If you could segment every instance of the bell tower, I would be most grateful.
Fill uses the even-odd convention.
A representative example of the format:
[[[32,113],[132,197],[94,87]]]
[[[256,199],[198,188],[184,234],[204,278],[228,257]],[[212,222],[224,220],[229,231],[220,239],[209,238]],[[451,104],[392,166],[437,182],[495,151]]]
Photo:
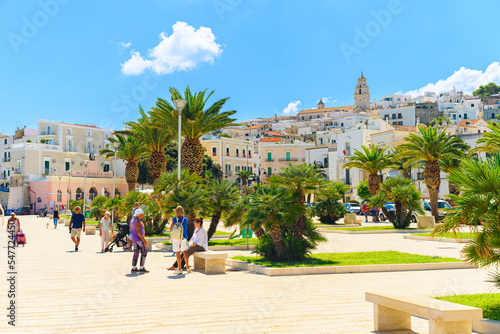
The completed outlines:
[[[354,94],[354,104],[359,107],[361,111],[368,112],[370,108],[370,97],[369,88],[367,84],[366,79],[363,75],[363,72],[361,72],[361,76],[358,79]]]

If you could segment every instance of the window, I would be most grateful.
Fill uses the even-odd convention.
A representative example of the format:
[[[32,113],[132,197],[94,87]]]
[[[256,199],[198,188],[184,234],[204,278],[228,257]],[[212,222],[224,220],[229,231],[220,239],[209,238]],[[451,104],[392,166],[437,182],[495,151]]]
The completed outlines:
[[[468,117],[467,113],[464,113],[464,119],[468,119]]]
[[[235,166],[235,172],[239,172],[240,170],[240,166],[236,165],[238,166]]]
[[[310,116],[310,119],[312,119],[312,116]]]
[[[302,120],[304,120],[304,116],[302,116]]]
[[[267,173],[268,175],[268,177],[272,175],[272,167],[268,167]]]
[[[267,161],[273,161],[272,156],[272,152],[268,152],[267,155]]]
[[[471,107],[474,107],[474,104],[471,104]]]
[[[246,166],[242,166],[242,170],[245,171],[246,171]]]
[[[4,145],[7,145],[8,141],[7,139],[4,139]]]
[[[317,115],[317,118],[320,118],[320,115]]]
[[[385,114],[384,117],[384,119],[389,119],[389,115],[387,114]]]
[[[397,122],[392,122],[393,125],[397,125]]]
[[[400,121],[399,120],[398,125],[403,125],[403,123],[404,122]]]
[[[52,127],[51,125],[47,125],[46,129],[47,133],[47,135],[53,134],[52,133]]]
[[[236,148],[236,157],[239,157],[239,148]]]
[[[71,152],[72,150],[72,140],[68,139],[66,141],[66,150],[67,152]]]
[[[226,155],[229,156],[230,155],[229,148],[230,147],[226,147]]]
[[[72,133],[72,129],[71,128],[67,128],[66,130],[66,134],[69,135],[73,134]]]
[[[92,134],[90,130],[87,130],[86,133],[87,138],[88,137],[92,137]]]
[[[230,164],[226,164],[225,170],[227,171],[225,172],[230,172],[231,170],[231,165]]]
[[[104,172],[108,172],[110,171],[110,167],[109,163],[105,163],[107,164],[104,164],[103,169]]]
[[[108,139],[109,137],[109,133],[105,133],[104,136],[105,139]]]
[[[41,203],[42,201],[41,197],[38,197],[37,199],[37,203]]]
[[[242,151],[243,157],[246,157],[245,150],[244,148]]]
[[[359,89],[359,94],[361,94],[361,89]]]
[[[402,117],[402,113],[398,113],[398,119],[401,119]]]
[[[249,148],[248,153],[249,158],[251,158],[251,151]]]
[[[248,167],[248,171],[252,172],[252,167]]]
[[[212,156],[216,156],[216,151],[217,151],[216,147],[212,147]]]
[[[392,119],[396,119],[396,114],[392,114]]]
[[[491,117],[492,119],[495,118],[495,113],[492,113]]]
[[[65,171],[69,171],[70,170],[71,162],[69,161],[65,161]]]

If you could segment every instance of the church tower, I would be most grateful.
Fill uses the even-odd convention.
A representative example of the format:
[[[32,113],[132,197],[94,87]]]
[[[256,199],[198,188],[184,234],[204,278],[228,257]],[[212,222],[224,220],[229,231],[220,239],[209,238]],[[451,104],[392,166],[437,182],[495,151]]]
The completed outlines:
[[[361,75],[358,79],[358,81],[355,89],[354,98],[354,104],[358,106],[361,110],[361,111],[368,112],[370,109],[370,99],[369,88],[366,82],[366,78],[364,78],[363,74],[361,71]]]

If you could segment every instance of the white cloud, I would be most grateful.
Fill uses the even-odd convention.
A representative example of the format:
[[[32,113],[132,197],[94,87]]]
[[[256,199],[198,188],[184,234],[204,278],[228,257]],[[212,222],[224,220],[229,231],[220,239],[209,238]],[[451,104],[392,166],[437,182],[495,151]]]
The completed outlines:
[[[337,102],[337,99],[333,99],[330,95],[329,97],[324,97],[321,99],[326,106],[327,103],[331,103],[332,104]],[[319,103],[319,99],[317,102]]]
[[[121,65],[123,73],[127,75],[136,75],[141,74],[148,68],[159,74],[168,74],[176,71],[189,70],[203,63],[213,63],[215,58],[219,56],[222,52],[221,45],[215,42],[215,36],[210,28],[206,27],[202,27],[196,29],[184,22],[179,21],[172,26],[173,32],[169,37],[163,31],[160,35],[161,42],[152,49],[148,51],[148,57],[141,56],[140,53],[134,50],[131,53],[131,58]]]
[[[411,95],[414,97],[422,95],[425,92],[433,92],[438,93],[451,90],[454,86],[458,91],[462,91],[465,93],[470,94],[481,85],[487,84],[490,82],[500,83],[500,62],[492,62],[484,72],[480,70],[475,70],[463,67],[456,71],[450,76],[448,78],[439,80],[435,83],[430,83],[423,87],[405,93]]]
[[[293,101],[288,104],[283,110],[282,113],[288,116],[295,116],[298,112],[298,107],[301,103],[300,99],[296,101]]]
[[[124,43],[126,42],[119,42],[118,44],[121,49],[124,50],[130,48],[131,44],[130,42]]]

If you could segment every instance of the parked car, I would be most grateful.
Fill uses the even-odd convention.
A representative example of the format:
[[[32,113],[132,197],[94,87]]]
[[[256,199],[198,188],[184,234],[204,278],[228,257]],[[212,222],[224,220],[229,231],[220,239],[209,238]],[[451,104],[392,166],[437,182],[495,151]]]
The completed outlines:
[[[14,209],[14,213],[17,215],[29,215],[30,213],[30,207],[28,206],[24,206],[24,207],[16,209],[15,211]]]
[[[347,213],[353,213],[358,215],[361,214],[361,207],[358,205],[360,204],[352,203],[345,203],[344,205],[346,209]]]
[[[394,215],[396,210],[395,208],[395,204],[391,203],[387,203],[383,206],[390,212],[394,212]],[[380,221],[386,221],[387,219],[387,218],[384,213],[382,209],[381,211],[380,209],[379,216]]]
[[[446,201],[442,200],[438,200],[438,207],[439,219],[437,220],[441,220],[447,215],[447,211],[452,208],[451,207]],[[431,213],[430,200],[423,200],[423,204],[426,216],[427,215],[431,215]],[[415,213],[413,214],[411,218],[411,222],[415,223],[417,222]]]

